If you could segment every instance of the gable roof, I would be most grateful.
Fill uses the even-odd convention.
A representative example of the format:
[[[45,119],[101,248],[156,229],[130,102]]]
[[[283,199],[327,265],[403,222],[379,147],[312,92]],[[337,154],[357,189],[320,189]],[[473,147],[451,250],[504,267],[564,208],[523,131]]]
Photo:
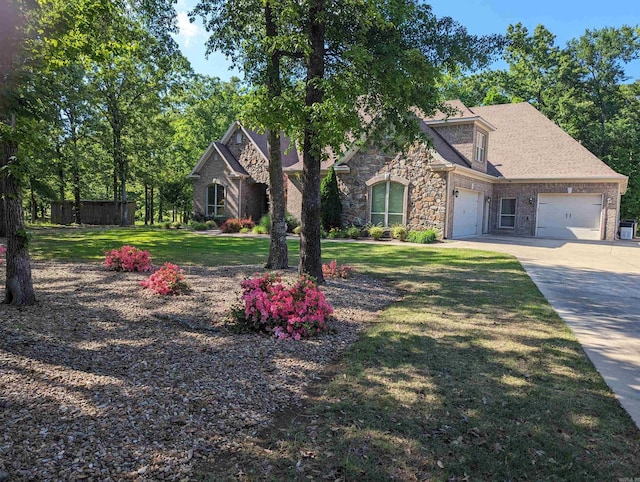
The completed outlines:
[[[491,133],[488,145],[487,159],[491,166],[490,173],[504,178],[516,180],[521,179],[601,179],[626,180],[626,176],[617,173],[529,103],[506,104],[478,107],[472,107],[472,111],[486,119],[497,128]]]
[[[225,163],[232,175],[244,176],[245,178],[248,174],[241,164],[234,157],[225,144],[215,141],[210,144],[207,149],[201,157],[196,165],[188,176],[191,178],[199,178],[200,176],[199,172],[202,167],[210,157],[217,153]]]

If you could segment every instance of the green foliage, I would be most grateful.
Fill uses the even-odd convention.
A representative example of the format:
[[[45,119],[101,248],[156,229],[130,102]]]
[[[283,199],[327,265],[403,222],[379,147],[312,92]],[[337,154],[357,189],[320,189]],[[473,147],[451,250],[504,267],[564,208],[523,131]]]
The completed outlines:
[[[165,229],[170,229],[172,227],[172,223],[167,221],[162,223],[162,227]]]
[[[266,233],[269,233],[270,229],[270,215],[267,213],[261,217],[258,223],[258,225],[265,229],[266,229]]]
[[[300,226],[296,226],[293,231],[293,234],[298,235],[300,235],[301,231],[301,227]],[[322,232],[321,235],[321,237],[325,237],[327,236],[322,236]],[[326,231],[325,233],[326,234]]]
[[[397,239],[401,241],[406,241],[408,237],[409,231],[407,227],[402,225],[392,226],[391,234],[394,239]]]
[[[345,232],[347,237],[351,238],[352,239],[359,239],[361,235],[361,228],[357,226],[351,226],[347,228]]]
[[[300,221],[293,215],[292,214],[287,212],[285,216],[285,221],[287,225],[287,232],[289,233],[293,233],[293,232],[296,228],[300,226]]]
[[[383,227],[379,226],[373,226],[368,229],[369,235],[372,238],[377,241],[381,239],[385,233],[385,229]]]
[[[430,244],[435,242],[438,238],[439,234],[437,230],[433,229],[428,229],[426,230],[413,230],[409,232],[407,237],[407,241],[413,243],[426,244]]]
[[[340,228],[342,224],[342,203],[336,175],[334,167],[331,166],[326,177],[323,180],[320,187],[321,205],[321,219],[322,227],[326,230],[333,228]]]
[[[206,223],[196,222],[191,222],[190,225],[193,230],[198,231],[204,231],[208,229],[209,229]]]
[[[269,230],[266,228],[261,224],[256,224],[252,229],[252,233],[257,234],[269,234]]]
[[[207,220],[205,223],[205,224],[208,230],[217,228],[217,225],[215,221],[213,220]]]

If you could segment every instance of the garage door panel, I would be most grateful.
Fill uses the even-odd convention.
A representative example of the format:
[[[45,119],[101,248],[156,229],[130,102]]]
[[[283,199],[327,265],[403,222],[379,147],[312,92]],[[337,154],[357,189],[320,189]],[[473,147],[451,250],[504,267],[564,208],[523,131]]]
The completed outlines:
[[[597,240],[601,239],[601,223],[602,195],[584,194],[550,195],[541,194],[538,199],[537,236],[542,237],[549,237],[565,239],[574,239]]]
[[[458,195],[454,200],[453,237],[458,237],[471,236],[479,234],[480,221],[481,217],[480,209],[480,203],[481,193],[476,191],[458,189]]]

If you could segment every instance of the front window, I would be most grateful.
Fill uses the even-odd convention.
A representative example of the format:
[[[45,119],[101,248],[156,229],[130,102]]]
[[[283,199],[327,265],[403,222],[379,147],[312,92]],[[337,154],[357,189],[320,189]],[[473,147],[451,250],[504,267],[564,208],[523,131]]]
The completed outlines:
[[[402,224],[404,220],[404,205],[405,185],[396,182],[388,181],[377,184],[372,187],[371,208],[371,223],[385,226],[389,226],[397,224]]]
[[[485,158],[486,146],[486,135],[483,133],[478,131],[476,134],[475,155],[475,160],[479,162],[484,162]]]
[[[515,228],[516,204],[516,198],[502,198],[500,205],[500,217],[499,228]]]
[[[207,193],[207,216],[214,217],[221,217],[225,215],[225,190],[224,186],[217,184],[213,184],[208,186]]]

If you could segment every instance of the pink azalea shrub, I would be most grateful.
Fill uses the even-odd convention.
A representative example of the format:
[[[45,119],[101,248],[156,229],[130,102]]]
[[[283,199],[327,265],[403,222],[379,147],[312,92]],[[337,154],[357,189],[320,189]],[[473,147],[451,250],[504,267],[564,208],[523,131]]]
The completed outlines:
[[[188,285],[185,279],[184,271],[174,264],[167,262],[146,280],[140,281],[140,285],[155,292],[155,293],[163,295],[171,295],[180,293],[188,289]]]
[[[247,279],[241,283],[243,292],[241,298],[243,302],[242,308],[233,312],[237,322],[249,329],[260,332],[271,333],[279,339],[299,339],[316,335],[327,330],[327,324],[333,311],[324,295],[310,278],[302,278],[291,287],[287,287],[281,282],[281,278],[267,273],[260,277]]]
[[[6,248],[4,246],[0,245],[0,256],[3,256],[6,252]],[[4,260],[0,259],[0,265],[4,262],[2,261]]]
[[[339,266],[336,260],[332,260],[330,263],[322,265],[323,274],[325,278],[341,278],[346,279],[352,276],[353,270],[352,266],[344,265]]]
[[[146,272],[152,270],[151,257],[149,251],[139,249],[132,246],[125,245],[121,248],[105,252],[106,257],[104,263],[110,270],[136,272]]]

